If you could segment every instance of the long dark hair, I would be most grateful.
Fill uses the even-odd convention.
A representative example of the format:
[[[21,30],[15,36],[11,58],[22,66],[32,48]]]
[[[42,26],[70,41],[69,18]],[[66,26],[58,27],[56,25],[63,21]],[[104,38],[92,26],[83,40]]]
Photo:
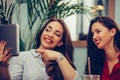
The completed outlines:
[[[36,42],[37,48],[40,47],[41,43],[40,38],[42,33],[47,25],[48,24],[53,21],[58,21],[63,27],[63,31],[64,29],[62,39],[63,45],[59,47],[56,46],[54,50],[57,51],[61,52],[66,58],[68,61],[73,67],[74,68],[76,69],[73,63],[73,54],[74,48],[73,47],[71,38],[70,33],[64,21],[61,19],[51,18],[53,19],[48,20],[41,29],[37,36],[36,37]],[[46,71],[48,75],[50,78],[50,79],[55,80],[64,80],[63,76],[59,68],[58,64],[54,61],[50,61],[47,65],[46,67]]]
[[[115,50],[120,50],[120,32],[118,28],[118,26],[114,20],[109,17],[99,16],[95,18],[96,19],[91,20],[89,28],[88,36],[87,43],[87,51],[89,58],[90,56],[91,64],[91,73],[93,74],[97,74],[101,75],[102,73],[102,72],[104,65],[105,57],[105,53],[103,49],[98,49],[96,45],[94,43],[92,39],[93,36],[91,30],[93,24],[97,22],[101,23],[101,24],[110,30],[113,28],[117,29],[116,30],[116,33],[114,37],[114,46]],[[89,66],[86,66],[86,72],[88,73],[87,67]]]

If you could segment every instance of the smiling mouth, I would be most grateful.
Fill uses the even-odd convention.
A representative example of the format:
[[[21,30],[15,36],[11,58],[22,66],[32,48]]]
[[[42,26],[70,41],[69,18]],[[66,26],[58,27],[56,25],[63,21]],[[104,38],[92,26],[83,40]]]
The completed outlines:
[[[98,40],[96,40],[95,43],[97,45],[101,42]]]
[[[53,43],[53,41],[51,39],[45,38],[45,41],[49,43]]]

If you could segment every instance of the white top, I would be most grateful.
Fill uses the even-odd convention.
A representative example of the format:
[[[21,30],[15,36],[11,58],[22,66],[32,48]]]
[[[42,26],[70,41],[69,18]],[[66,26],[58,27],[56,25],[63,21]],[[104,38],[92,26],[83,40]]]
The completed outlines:
[[[38,52],[37,54],[33,48],[32,50],[28,51],[20,52],[19,56],[16,57],[16,56],[12,58],[11,59],[9,63],[9,70],[11,78],[11,80],[48,80],[49,78],[47,75],[46,71],[45,70],[45,66],[43,62],[42,61],[41,56]],[[77,72],[75,79],[76,80],[80,80],[79,75],[78,77],[78,73]]]

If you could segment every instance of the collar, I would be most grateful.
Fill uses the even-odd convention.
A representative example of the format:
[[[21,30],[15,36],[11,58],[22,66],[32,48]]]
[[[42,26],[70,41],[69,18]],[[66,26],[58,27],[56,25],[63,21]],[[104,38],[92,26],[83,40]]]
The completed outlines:
[[[31,51],[31,53],[35,58],[40,57],[41,57],[40,53],[36,52],[36,50],[34,49],[29,50]]]

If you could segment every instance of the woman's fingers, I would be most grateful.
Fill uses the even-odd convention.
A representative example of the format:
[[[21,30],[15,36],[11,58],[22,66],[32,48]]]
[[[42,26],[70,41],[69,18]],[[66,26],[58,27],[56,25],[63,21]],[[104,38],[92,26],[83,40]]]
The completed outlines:
[[[43,49],[45,50],[37,50],[35,51],[41,54],[42,61],[45,63],[47,63],[49,61],[49,57],[47,56],[49,56],[47,50]]]
[[[4,52],[3,55],[6,56],[8,55],[10,50],[11,50],[11,48],[7,48]]]
[[[7,42],[5,41],[0,41],[0,54],[3,54],[5,46]]]
[[[3,60],[3,62],[7,62],[8,60],[12,55],[10,54],[6,56]]]
[[[44,54],[45,50],[36,50],[36,52],[41,54],[42,56]]]
[[[8,43],[5,41],[0,41],[0,61],[6,62],[11,56],[11,54],[9,54],[9,53],[11,49],[12,48],[9,48],[5,49],[5,45]]]

